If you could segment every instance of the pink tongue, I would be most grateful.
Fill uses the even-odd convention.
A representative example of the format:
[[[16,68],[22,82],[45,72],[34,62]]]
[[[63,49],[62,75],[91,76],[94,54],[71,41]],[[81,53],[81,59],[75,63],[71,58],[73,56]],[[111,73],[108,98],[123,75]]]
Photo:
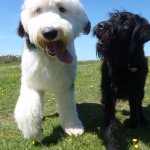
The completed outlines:
[[[66,50],[65,50],[61,52],[59,51],[60,52],[56,51],[56,55],[59,60],[67,64],[68,64],[72,63],[73,59],[72,55]]]
[[[61,61],[67,64],[70,64],[73,60],[73,58],[69,51],[68,51],[63,43],[64,42],[58,41],[54,42],[52,42],[48,44],[49,51],[55,51],[57,58]]]

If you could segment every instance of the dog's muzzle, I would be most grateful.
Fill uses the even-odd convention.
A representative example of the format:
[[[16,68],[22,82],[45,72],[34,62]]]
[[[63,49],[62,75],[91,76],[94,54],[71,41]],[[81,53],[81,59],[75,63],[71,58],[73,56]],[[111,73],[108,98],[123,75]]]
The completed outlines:
[[[102,47],[103,46],[107,43],[108,43],[108,40],[111,39],[111,35],[112,36],[114,31],[112,23],[108,21],[105,21],[101,22],[94,27],[94,31],[93,34],[97,36],[96,37],[100,40],[99,43]]]
[[[44,38],[48,41],[52,41],[56,39],[58,35],[58,30],[54,28],[47,27],[43,29],[42,33]],[[56,55],[56,53],[55,49],[57,49],[57,45],[56,42],[47,42],[46,44],[46,48],[49,50],[47,51],[49,55],[54,56]]]
[[[63,41],[59,39],[59,31],[56,29],[51,27],[47,27],[45,28],[44,28],[42,32],[43,36],[44,37],[46,41],[44,45],[45,45],[45,49],[48,55],[52,56],[56,56],[59,60],[67,64],[70,64],[73,60],[73,58],[69,51],[67,50],[66,45]]]

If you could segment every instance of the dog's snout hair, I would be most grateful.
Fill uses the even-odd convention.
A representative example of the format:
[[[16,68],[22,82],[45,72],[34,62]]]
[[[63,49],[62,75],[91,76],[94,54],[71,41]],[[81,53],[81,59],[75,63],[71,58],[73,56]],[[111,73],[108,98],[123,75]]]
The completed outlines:
[[[113,26],[113,24],[109,21],[103,21],[98,24],[98,29],[101,30],[106,30]]]
[[[93,35],[97,37],[99,39],[101,39],[102,34],[109,34],[107,35],[112,34],[113,34],[113,33],[115,26],[116,25],[114,25],[109,21],[103,21],[99,23],[94,27],[93,31]]]
[[[101,30],[102,28],[103,30],[105,26],[105,22],[102,22],[98,24],[98,28]]]

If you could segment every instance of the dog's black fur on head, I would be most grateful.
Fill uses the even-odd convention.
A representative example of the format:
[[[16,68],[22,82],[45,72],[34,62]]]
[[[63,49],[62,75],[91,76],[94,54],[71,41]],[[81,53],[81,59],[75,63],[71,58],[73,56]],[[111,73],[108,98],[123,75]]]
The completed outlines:
[[[140,16],[129,12],[124,11],[118,12],[120,11],[115,11],[114,13],[110,13],[110,18],[108,21],[104,21],[97,24],[94,28],[93,34],[98,38],[97,49],[97,53],[99,57],[103,60],[102,69],[102,81],[101,85],[102,97],[102,102],[104,105],[106,126],[105,137],[106,139],[107,149],[112,150],[117,150],[117,145],[115,131],[116,127],[115,114],[115,103],[117,99],[128,99],[130,107],[130,118],[124,122],[125,126],[132,128],[136,128],[138,124],[142,124],[146,125],[148,122],[145,118],[143,113],[142,106],[142,100],[144,96],[144,90],[145,82],[148,71],[148,65],[146,57],[144,55],[144,51],[143,49],[144,43],[150,40],[150,25],[147,20]]]
[[[29,39],[29,35],[26,33],[22,24],[21,21],[19,22],[18,31],[17,29],[18,34],[21,38],[26,37],[26,42],[28,49],[32,49],[31,50],[35,48],[35,45],[31,43]]]

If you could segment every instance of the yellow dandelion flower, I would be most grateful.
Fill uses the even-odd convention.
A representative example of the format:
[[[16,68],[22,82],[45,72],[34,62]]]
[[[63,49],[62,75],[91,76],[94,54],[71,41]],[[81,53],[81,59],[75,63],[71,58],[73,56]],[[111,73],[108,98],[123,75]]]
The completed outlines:
[[[137,144],[133,146],[136,148],[137,150],[139,147]]]
[[[32,144],[35,145],[36,143],[36,141],[34,140],[32,140]]]
[[[138,143],[138,139],[132,139],[132,142],[136,143],[137,141]]]

